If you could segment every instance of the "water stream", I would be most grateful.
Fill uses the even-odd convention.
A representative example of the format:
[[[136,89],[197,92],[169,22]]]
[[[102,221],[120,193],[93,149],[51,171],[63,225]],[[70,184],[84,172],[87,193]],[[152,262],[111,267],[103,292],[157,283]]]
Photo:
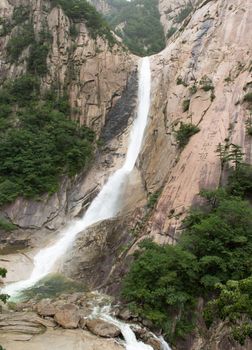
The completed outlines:
[[[122,186],[126,181],[128,176],[133,169],[140,151],[147,122],[150,103],[151,77],[149,58],[145,57],[140,62],[139,74],[138,105],[137,116],[134,121],[130,135],[128,150],[124,164],[110,177],[97,196],[93,201],[84,215],[81,219],[73,221],[61,232],[57,241],[53,244],[40,250],[34,257],[34,267],[30,277],[26,280],[21,281],[7,285],[1,292],[14,296],[18,294],[19,292],[32,286],[49,273],[52,272],[58,259],[62,257],[73,243],[78,233],[95,223],[115,216],[119,209],[119,202]]]
[[[128,176],[133,169],[140,151],[148,118],[150,103],[151,77],[149,58],[144,57],[140,63],[139,75],[138,104],[137,116],[134,121],[130,135],[128,150],[125,161],[122,167],[115,172],[109,179],[95,199],[93,201],[84,215],[81,219],[71,222],[61,233],[57,241],[48,247],[41,249],[34,258],[34,267],[30,277],[26,280],[21,281],[7,285],[1,292],[14,296],[23,290],[30,287],[47,275],[52,272],[58,259],[62,257],[73,243],[78,233],[95,223],[116,216],[120,207],[120,200],[121,188],[126,181]],[[129,325],[115,319],[107,313],[104,313],[99,316],[120,328],[125,340],[127,350],[153,350],[151,346],[137,340],[135,335]],[[170,350],[168,344],[162,339],[160,339],[164,350]]]
[[[110,311],[110,306],[106,306],[101,308],[99,307],[95,307],[92,314],[92,318],[99,318],[104,320],[105,321],[114,325],[120,329],[125,341],[126,345],[126,350],[153,350],[152,346],[145,344],[142,342],[137,340],[135,334],[132,330],[129,324],[123,322],[111,316]],[[172,350],[162,337],[157,338],[159,338],[161,344],[162,350]],[[156,339],[157,337],[153,334],[153,335]]]

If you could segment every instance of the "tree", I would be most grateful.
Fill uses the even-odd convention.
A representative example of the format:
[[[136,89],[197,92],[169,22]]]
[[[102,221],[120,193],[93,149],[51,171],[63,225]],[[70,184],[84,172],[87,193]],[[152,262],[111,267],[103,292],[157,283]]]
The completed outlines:
[[[252,323],[251,325],[252,317],[252,276],[239,281],[235,280],[231,280],[224,284],[219,284],[215,287],[219,292],[219,296],[212,301],[210,301],[204,311],[204,317],[208,326],[210,326],[214,320],[219,319],[228,321],[232,330],[231,332],[233,337],[242,345],[244,345],[247,336],[252,337]]]
[[[189,311],[196,301],[194,296],[197,292],[196,284],[198,269],[196,259],[194,255],[182,249],[178,246],[172,246],[168,245],[160,246],[146,239],[140,245],[140,250],[135,254],[136,259],[132,265],[130,271],[126,277],[123,288],[123,295],[126,301],[130,303],[134,310],[138,312],[143,317],[152,321],[154,325],[162,329],[171,342],[174,337],[183,335],[192,325],[191,313]]]
[[[5,268],[1,268],[0,266],[0,277],[5,278],[7,273],[7,270]],[[7,294],[0,294],[0,300],[4,302],[5,303],[6,303],[9,297]],[[1,350],[1,347],[0,349]]]

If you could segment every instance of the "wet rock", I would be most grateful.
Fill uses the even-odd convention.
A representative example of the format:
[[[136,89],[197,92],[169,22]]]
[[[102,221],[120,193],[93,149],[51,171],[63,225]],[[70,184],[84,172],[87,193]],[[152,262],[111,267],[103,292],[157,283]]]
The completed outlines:
[[[95,319],[91,320],[88,320],[86,324],[87,328],[94,334],[102,337],[109,338],[113,338],[119,336],[121,332],[120,329],[113,325],[107,322],[100,319]]]
[[[130,319],[132,317],[131,313],[128,309],[125,309],[121,310],[118,316],[123,320],[127,320],[126,321]]]
[[[162,350],[162,348],[161,344],[159,340],[155,338],[149,338],[146,342],[146,344],[151,345],[154,350]]]
[[[57,311],[54,317],[54,319],[58,324],[64,328],[73,329],[78,327],[79,319],[80,321],[79,309],[76,305],[72,304],[65,304],[59,309]]]

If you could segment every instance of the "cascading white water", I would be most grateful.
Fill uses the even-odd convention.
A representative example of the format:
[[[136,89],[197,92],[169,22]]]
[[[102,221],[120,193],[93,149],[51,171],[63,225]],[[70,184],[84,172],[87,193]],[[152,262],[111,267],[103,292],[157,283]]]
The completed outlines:
[[[142,342],[137,340],[135,335],[130,326],[127,324],[123,322],[118,320],[110,315],[110,305],[101,308],[96,306],[93,310],[91,317],[94,318],[99,318],[104,320],[116,326],[120,329],[125,341],[126,345],[126,350],[153,350],[152,346],[145,344]],[[154,337],[160,340],[161,346],[162,346],[162,350],[172,350],[162,337],[157,338],[153,333]]]
[[[30,277],[26,280],[20,281],[6,286],[1,292],[6,293],[12,296],[17,294],[21,291],[32,286],[49,273],[53,271],[56,261],[65,254],[67,250],[75,240],[77,234],[96,222],[113,217],[117,214],[121,188],[127,177],[133,169],[141,148],[144,133],[148,118],[150,102],[151,76],[149,58],[146,57],[141,60],[141,64],[139,72],[138,107],[137,116],[133,124],[130,136],[129,145],[125,161],[122,167],[115,172],[108,180],[100,192],[91,204],[82,219],[71,222],[62,232],[58,240],[52,245],[39,251],[34,258],[34,268]]]
[[[162,347],[162,350],[172,350],[168,344],[167,343],[161,335],[159,338],[159,339],[161,343]]]

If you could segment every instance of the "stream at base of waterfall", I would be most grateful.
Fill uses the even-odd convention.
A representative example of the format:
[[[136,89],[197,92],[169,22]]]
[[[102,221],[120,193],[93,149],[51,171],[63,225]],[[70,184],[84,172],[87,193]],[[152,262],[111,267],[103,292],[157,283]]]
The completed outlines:
[[[143,140],[145,129],[147,124],[150,105],[151,85],[151,75],[150,62],[148,57],[144,57],[140,62],[139,74],[138,103],[137,115],[134,121],[130,135],[128,148],[125,161],[122,167],[117,170],[114,174],[110,176],[107,182],[93,201],[84,215],[81,219],[70,222],[66,227],[59,235],[55,243],[47,247],[40,250],[34,257],[34,267],[30,277],[26,280],[21,281],[10,284],[1,290],[1,292],[14,296],[26,289],[32,286],[48,274],[54,272],[55,264],[66,252],[72,245],[77,235],[91,225],[100,221],[111,218],[116,216],[120,207],[121,195],[120,191],[134,167],[140,151]],[[130,326],[115,319],[108,314],[102,313],[103,318],[119,327],[125,339],[127,350],[149,350],[154,349],[150,346],[138,341]],[[168,345],[162,338],[161,341],[164,350],[170,350]]]

